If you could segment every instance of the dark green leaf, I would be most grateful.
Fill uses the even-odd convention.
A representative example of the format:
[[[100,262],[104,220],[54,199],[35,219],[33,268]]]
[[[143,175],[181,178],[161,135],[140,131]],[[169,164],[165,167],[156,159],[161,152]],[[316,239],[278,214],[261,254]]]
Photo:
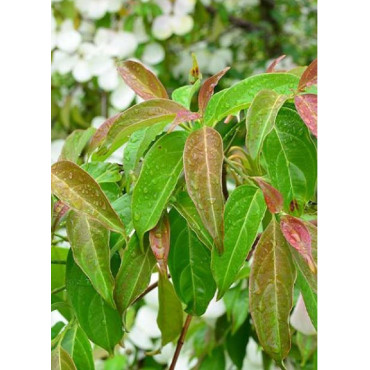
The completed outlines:
[[[296,339],[297,345],[301,354],[301,364],[299,364],[303,367],[310,358],[313,355],[317,348],[317,336],[315,335],[308,336],[303,334],[299,332],[297,332]]]
[[[226,363],[224,351],[223,346],[218,346],[213,349],[211,353],[207,356],[205,358],[202,362],[199,368],[199,370],[225,370],[226,368]]]
[[[249,319],[246,319],[242,325],[234,334],[230,333],[227,335],[226,342],[226,348],[229,355],[231,359],[238,369],[242,369],[245,356],[251,328],[250,327]]]
[[[218,299],[222,297],[235,280],[240,269],[243,265],[252,246],[256,238],[259,227],[266,211],[266,207],[262,191],[256,187],[247,185],[243,185],[236,188],[229,197],[225,207],[225,224],[224,253],[220,256],[215,249],[212,252],[212,270],[218,289]]]
[[[120,169],[118,165],[114,163],[93,162],[89,162],[82,165],[81,167],[93,177],[97,183],[104,183],[117,182],[121,180],[121,174],[119,173]]]
[[[182,156],[187,134],[182,131],[178,131],[166,135],[160,138],[152,147],[147,154],[144,161],[139,178],[133,192],[132,203],[132,207],[133,223],[141,244],[145,232],[153,228],[159,220],[163,210],[166,206],[174,189],[175,189],[179,176],[183,168],[183,163]]]
[[[63,287],[65,284],[65,274],[66,268],[65,264],[51,264],[51,289],[52,291],[59,288]],[[63,261],[67,261],[68,250],[67,248],[57,247],[58,246],[54,246],[52,247],[51,248],[51,260]]]
[[[116,199],[113,203],[112,201],[112,206],[121,219],[126,229],[126,234],[129,235],[133,230],[132,214],[131,209],[132,195],[127,193]]]
[[[177,294],[186,307],[185,311],[191,315],[200,316],[206,311],[209,303],[215,294],[216,286],[211,273],[210,264],[210,252],[198,239],[196,235],[188,226],[184,218],[174,209],[170,213],[171,237],[171,246],[169,256],[169,267],[173,283]]]
[[[72,359],[68,353],[60,346],[58,346],[53,350],[51,354],[51,370],[77,370],[75,365]]]
[[[118,199],[122,194],[122,192],[118,184],[116,183],[101,183],[100,186],[105,195],[109,201],[111,203],[112,203]]]
[[[65,326],[65,323],[61,321],[59,321],[53,325],[51,329],[51,340],[52,340],[57,337],[57,336],[62,330]]]

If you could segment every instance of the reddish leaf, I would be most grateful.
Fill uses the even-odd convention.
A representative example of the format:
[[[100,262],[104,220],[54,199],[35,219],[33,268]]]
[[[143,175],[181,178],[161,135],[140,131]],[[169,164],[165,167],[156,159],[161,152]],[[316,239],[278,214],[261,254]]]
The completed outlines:
[[[280,213],[283,207],[283,197],[281,193],[271,185],[264,181],[260,178],[254,178],[263,193],[266,204],[268,208],[271,213]]]
[[[127,85],[138,95],[145,100],[148,100],[156,98],[161,98],[168,99],[168,95],[164,87],[157,77],[149,70],[140,63],[133,61],[129,60],[122,63],[117,66],[117,70]]]
[[[66,204],[59,200],[54,204],[53,211],[53,213],[51,231],[54,232],[56,232],[55,231],[65,215],[69,209],[69,208]]]
[[[273,61],[268,67],[266,71],[268,73],[273,73],[275,70],[276,65],[287,56],[285,55],[281,55],[281,56],[277,58],[274,60]]]
[[[316,266],[312,255],[311,236],[309,231],[303,222],[299,219],[289,215],[285,215],[281,217],[280,224],[281,229],[284,236],[291,246],[297,250],[303,257],[307,263],[312,272],[316,273]]]
[[[317,137],[317,95],[313,94],[306,94],[300,95],[295,96],[295,105],[298,112],[304,122],[313,134]]]
[[[180,111],[176,114],[176,117],[174,121],[171,125],[168,130],[168,132],[172,132],[179,124],[188,121],[192,121],[200,119],[200,117],[201,117],[199,113],[191,112],[185,109]]]
[[[298,91],[302,91],[309,86],[317,84],[317,59],[315,59],[307,68],[302,75],[300,81],[299,80]]]
[[[160,268],[163,273],[167,273],[167,263],[168,255],[170,247],[170,225],[167,213],[165,213],[161,218],[158,223],[149,233],[149,239],[151,248]]]
[[[199,92],[198,99],[199,110],[202,115],[207,106],[210,99],[214,92],[214,89],[217,85],[219,81],[225,74],[230,68],[231,67],[226,67],[226,68],[214,75],[208,78],[203,84]]]

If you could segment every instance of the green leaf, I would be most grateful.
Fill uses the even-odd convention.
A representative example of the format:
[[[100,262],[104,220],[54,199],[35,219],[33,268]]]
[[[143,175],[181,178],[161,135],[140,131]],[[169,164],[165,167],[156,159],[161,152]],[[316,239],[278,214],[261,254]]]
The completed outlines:
[[[215,347],[209,355],[207,355],[200,365],[199,370],[225,370],[226,368],[226,363],[224,351],[223,346],[217,346],[219,347]]]
[[[62,348],[62,347],[58,346],[53,350],[51,354],[51,370],[77,370],[75,365],[72,359],[68,353]]]
[[[65,274],[66,268],[65,264],[51,264],[51,291],[63,287],[65,284]],[[51,248],[51,260],[63,261],[67,261],[68,249],[66,248],[54,246],[52,247]]]
[[[83,330],[77,325],[74,325],[66,330],[63,335],[63,339],[61,345],[68,353],[72,358],[76,366],[77,370],[93,370],[95,369],[92,350],[91,345],[87,336]]]
[[[118,184],[116,183],[102,183],[101,185],[100,183],[101,190],[102,190],[109,201],[111,203],[112,203],[118,199],[122,194],[122,192]]]
[[[97,183],[109,183],[113,182],[114,183],[120,181],[121,179],[120,169],[118,165],[114,163],[92,162],[82,164],[81,168],[90,174],[94,178]]]
[[[132,60],[128,60],[118,64],[117,69],[120,75],[128,86],[138,95],[143,99],[146,100],[157,98],[161,98],[168,99],[167,93],[163,85],[155,75],[148,69],[142,64]]]
[[[171,237],[171,246],[169,256],[169,268],[176,293],[181,300],[186,306],[185,311],[191,315],[200,316],[206,311],[209,303],[215,294],[216,286],[211,273],[210,264],[210,252],[199,240],[196,235],[188,226],[184,218],[173,208],[170,213]]]
[[[268,73],[252,76],[219,93],[215,94],[210,100],[204,115],[204,121],[207,126],[212,126],[225,117],[234,113],[234,115],[243,109],[248,108],[257,93],[261,90],[266,89],[273,90],[279,94],[290,94],[298,87],[299,78],[294,75],[286,73]]]
[[[308,336],[301,333],[302,332],[297,332],[296,339],[297,345],[301,354],[301,361],[300,366],[304,367],[306,363],[315,352],[317,349],[317,337],[316,335],[312,335]]]
[[[174,189],[175,189],[179,176],[183,168],[183,161],[182,156],[187,134],[182,131],[177,131],[166,135],[160,138],[152,147],[147,154],[144,161],[139,178],[133,191],[132,206],[133,223],[141,244],[145,232],[153,228],[159,220],[163,210],[166,206]]]
[[[54,164],[51,169],[51,178],[52,192],[62,201],[72,208],[76,210],[84,213],[100,222],[107,228],[120,233],[124,233],[125,228],[120,219],[113,209],[101,188],[91,176],[77,165],[68,161],[62,161]]]
[[[234,334],[230,333],[229,332],[226,338],[226,343],[225,341],[227,351],[233,363],[236,365],[237,369],[242,369],[248,343],[251,329],[250,326],[249,319],[245,319],[242,325]]]
[[[250,277],[250,309],[254,324],[260,343],[264,349],[277,363],[281,364],[283,359],[286,358],[290,350],[291,342],[291,335],[288,321],[293,302],[293,290],[296,273],[287,242],[286,242],[274,217],[273,217],[269,225],[263,233],[255,250]]]
[[[151,100],[145,101],[130,108],[125,111],[116,119],[115,119],[108,132],[102,146],[96,154],[92,157],[103,161],[126,142],[131,134],[140,129],[151,126],[158,123],[171,123],[176,117],[177,113],[184,110],[183,106],[175,102],[164,99],[153,99]]]
[[[212,128],[208,127],[203,127],[189,135],[185,145],[184,156],[184,171],[186,180],[187,190],[197,209],[204,225],[212,237],[218,252],[222,253],[223,249],[223,218],[224,200],[222,190],[223,144],[220,134]]]
[[[67,160],[72,162],[77,163],[78,160],[81,154],[96,130],[94,127],[91,127],[83,131],[79,129],[74,131],[67,137],[63,146],[62,151],[59,158],[59,161],[65,161]]]
[[[111,358],[107,359],[104,364],[104,370],[121,370],[126,369],[127,365],[127,359],[125,356],[116,354],[113,358]]]
[[[51,340],[52,340],[57,337],[57,336],[62,330],[65,326],[65,323],[61,321],[56,322],[51,328]]]
[[[259,160],[263,142],[268,133],[270,132],[274,125],[277,114],[288,97],[285,95],[281,95],[272,90],[262,90],[254,97],[246,116],[246,139],[245,144],[251,160],[258,166],[259,164]]]
[[[218,289],[218,299],[220,299],[235,280],[241,267],[242,267],[253,244],[256,238],[258,231],[266,210],[266,206],[262,191],[255,187],[247,185],[243,185],[236,188],[231,194],[227,201],[225,208],[225,224],[224,253],[220,256],[215,249],[212,252],[212,270]]]
[[[119,312],[122,314],[137,297],[142,293],[143,293],[149,284],[152,271],[156,261],[146,239],[144,245],[144,250],[140,249],[138,237],[135,233],[131,238],[126,249],[124,251],[120,268],[116,277],[115,299]]]
[[[133,226],[132,217],[131,205],[132,201],[132,195],[127,193],[116,199],[113,203],[112,201],[112,206],[113,208],[119,216],[125,226],[126,232],[127,235],[131,234],[134,228]]]
[[[97,221],[79,212],[71,211],[68,216],[66,226],[68,236],[72,249],[74,260],[90,280],[93,286],[106,302],[115,307],[113,296],[114,284],[114,279],[110,269],[109,231]]]
[[[190,109],[191,102],[194,95],[198,90],[200,86],[200,80],[197,80],[193,85],[189,85],[183,86],[174,90],[172,94],[172,100],[173,100],[180,104],[184,106],[185,108]]]
[[[282,108],[277,117],[275,126],[266,138],[263,147],[263,153],[265,164],[272,186],[276,188],[282,195],[284,199],[284,210],[288,213],[299,215],[303,212],[305,203],[313,197],[315,192],[317,175],[317,169],[316,148],[305,125],[297,113],[292,110],[286,108]]]
[[[122,326],[122,321],[119,312],[108,305],[95,290],[88,278],[73,260],[72,250],[68,256],[67,264],[66,281],[67,292],[70,299],[79,324],[91,341],[103,348],[112,353],[115,345],[120,341],[123,335]]]
[[[181,215],[185,218],[187,222],[189,227],[195,232],[198,238],[208,249],[212,250],[214,244],[213,239],[207,230],[204,226],[199,214],[192,200],[186,191],[182,191],[176,194],[176,199],[172,204]]]
[[[162,347],[178,338],[182,330],[183,320],[183,312],[181,303],[175,292],[173,285],[169,280],[166,273],[159,273],[158,290],[159,309],[158,313],[157,322],[162,335]]]

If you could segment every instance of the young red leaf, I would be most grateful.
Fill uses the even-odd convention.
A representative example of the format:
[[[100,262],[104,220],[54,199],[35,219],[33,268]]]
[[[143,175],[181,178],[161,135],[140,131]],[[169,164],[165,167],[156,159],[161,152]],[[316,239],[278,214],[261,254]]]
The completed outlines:
[[[300,91],[302,91],[309,86],[317,84],[317,59],[315,59],[306,69],[302,75],[299,82],[298,89]]]
[[[128,60],[118,65],[117,69],[119,73],[127,85],[138,95],[143,99],[146,100],[157,98],[161,98],[168,99],[168,95],[164,87],[157,77],[149,70],[140,63],[134,61]]]
[[[188,121],[192,121],[200,119],[200,117],[201,117],[199,113],[191,112],[185,109],[178,112],[174,121],[171,125],[168,130],[168,132],[172,132],[179,124]]]
[[[61,201],[59,200],[54,204],[53,209],[52,223],[51,230],[52,232],[56,232],[55,231],[62,220],[66,214],[70,207]]]
[[[289,215],[285,215],[281,217],[280,223],[280,227],[285,238],[291,246],[297,250],[303,257],[307,263],[312,272],[316,273],[316,266],[312,255],[311,236],[309,231],[303,222],[299,219]]]
[[[149,240],[151,248],[160,268],[160,269],[165,275],[167,271],[167,263],[168,255],[170,247],[170,226],[168,217],[166,212],[161,218],[158,223],[149,233]]]
[[[298,112],[300,116],[311,132],[317,137],[317,95],[313,94],[306,94],[300,95],[295,96],[295,105]]]
[[[214,92],[214,89],[217,85],[219,81],[225,74],[230,68],[231,67],[226,67],[226,68],[222,70],[216,74],[208,78],[203,84],[199,92],[198,99],[198,104],[200,113],[203,114],[207,106],[210,99]]]
[[[286,55],[281,55],[281,56],[272,61],[272,62],[268,67],[266,71],[268,73],[273,73],[275,71],[275,67],[276,67],[278,63],[286,57]]]
[[[283,205],[283,197],[279,191],[269,184],[260,178],[254,178],[255,181],[258,185],[262,191],[264,196],[265,201],[268,208],[271,213],[278,213],[282,211]]]

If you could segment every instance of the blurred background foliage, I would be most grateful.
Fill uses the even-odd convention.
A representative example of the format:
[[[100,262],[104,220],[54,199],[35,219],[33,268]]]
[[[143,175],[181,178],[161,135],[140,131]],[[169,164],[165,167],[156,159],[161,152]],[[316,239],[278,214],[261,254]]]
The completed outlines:
[[[188,74],[192,63],[191,52],[196,54],[203,78],[213,74],[227,66],[232,68],[221,82],[219,90],[253,74],[263,72],[271,60],[283,54],[288,55],[279,65],[280,69],[290,68],[296,65],[307,65],[316,57],[317,47],[316,35],[317,21],[317,0],[151,0],[143,1],[123,0],[52,0],[52,27],[51,106],[52,140],[61,139],[54,143],[60,148],[65,137],[74,130],[91,126],[98,127],[106,118],[138,102],[138,98],[124,83],[116,72],[115,61],[134,58],[141,61],[156,73],[170,94],[175,88],[188,83]]]

